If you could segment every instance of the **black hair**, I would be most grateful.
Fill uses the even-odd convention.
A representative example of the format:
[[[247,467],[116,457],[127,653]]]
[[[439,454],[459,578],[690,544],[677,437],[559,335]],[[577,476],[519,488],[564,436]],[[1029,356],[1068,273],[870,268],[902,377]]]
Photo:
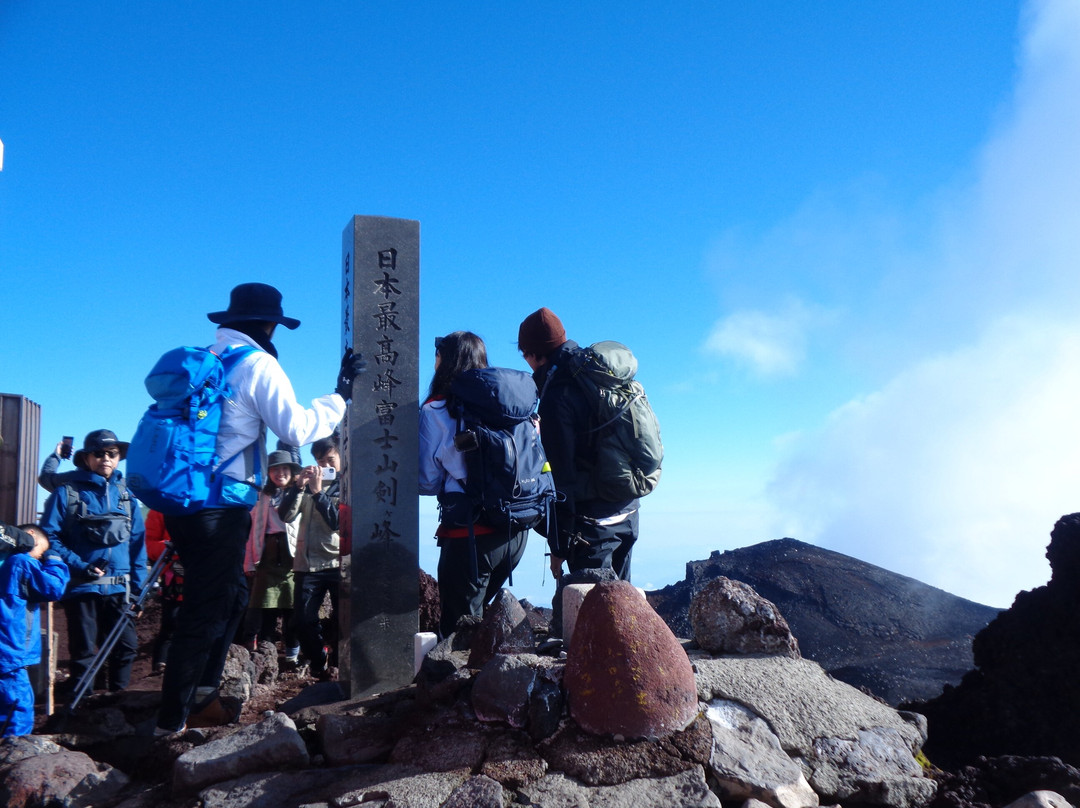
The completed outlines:
[[[486,348],[482,339],[474,333],[466,331],[456,331],[442,338],[436,350],[441,362],[432,376],[427,399],[440,398],[451,400],[451,383],[461,373],[468,370],[488,367]]]
[[[311,446],[311,452],[317,463],[332,449],[338,449],[339,443],[338,438],[339,436],[336,430],[331,436],[317,440]]]
[[[27,524],[17,525],[18,529],[30,535],[34,536],[39,535],[48,541],[48,534],[38,524],[32,523],[25,523]]]

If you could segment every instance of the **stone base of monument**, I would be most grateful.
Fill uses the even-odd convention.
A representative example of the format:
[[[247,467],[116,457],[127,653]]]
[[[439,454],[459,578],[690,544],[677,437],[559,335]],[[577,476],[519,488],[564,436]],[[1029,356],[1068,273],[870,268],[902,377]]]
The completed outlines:
[[[436,634],[432,632],[419,632],[414,635],[414,674],[419,672],[422,663],[427,654],[438,644],[438,638]]]
[[[568,584],[563,588],[562,603],[563,638],[566,647],[569,648],[575,626],[581,605],[589,591],[594,588],[596,584]],[[645,589],[635,588],[642,598],[646,600]]]

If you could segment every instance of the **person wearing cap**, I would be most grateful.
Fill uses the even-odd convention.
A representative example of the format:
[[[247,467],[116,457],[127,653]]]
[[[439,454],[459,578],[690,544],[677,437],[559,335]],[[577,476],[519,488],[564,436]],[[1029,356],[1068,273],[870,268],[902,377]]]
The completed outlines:
[[[89,433],[73,459],[77,470],[63,474],[63,481],[47,499],[40,523],[53,547],[67,565],[72,579],[61,601],[67,620],[69,651],[73,686],[79,683],[94,660],[100,638],[107,637],[126,612],[133,595],[144,589],[147,573],[144,523],[138,504],[129,492],[117,464],[127,455],[128,443],[118,440],[115,433],[104,428]],[[137,649],[137,638],[133,622],[128,620],[108,659],[106,686],[111,691],[123,690],[128,684]]]
[[[593,428],[591,406],[570,372],[574,354],[582,350],[576,342],[567,339],[562,322],[550,309],[544,307],[530,314],[519,326],[518,348],[533,371],[540,397],[539,407],[541,440],[551,468],[556,489],[566,496],[556,502],[557,535],[548,535],[551,573],[557,581],[561,576],[564,559],[572,574],[584,569],[611,568],[619,579],[629,581],[631,554],[638,532],[638,499],[612,502],[598,499],[579,499],[574,496],[579,475],[587,475],[594,464],[592,444],[583,437]]]
[[[239,705],[225,703],[217,692],[230,643],[246,610],[248,591],[243,569],[245,547],[251,528],[251,509],[263,481],[257,471],[267,468],[265,433],[267,428],[286,444],[299,447],[331,434],[344,414],[355,376],[365,368],[362,357],[348,349],[343,357],[334,393],[314,399],[308,408],[298,403],[292,384],[278,362],[273,338],[278,325],[295,330],[301,323],[283,313],[281,292],[264,283],[243,283],[231,290],[228,308],[206,315],[218,327],[212,350],[219,355],[230,347],[255,348],[234,364],[226,378],[233,392],[229,405],[223,411],[216,449],[219,457],[232,458],[221,468],[223,484],[216,499],[194,514],[166,517],[166,526],[180,556],[184,559],[185,590],[162,683],[162,698],[155,731],[158,736],[180,731],[187,725],[206,726],[230,723],[239,715]]]
[[[275,641],[277,620],[281,618],[286,661],[296,663],[299,652],[293,618],[295,583],[293,573],[293,559],[296,554],[299,517],[284,522],[277,513],[287,490],[296,488],[296,480],[302,469],[288,450],[277,450],[270,454],[268,460],[268,479],[252,512],[252,525],[245,553],[244,570],[251,587],[241,644],[251,648],[260,640]]]

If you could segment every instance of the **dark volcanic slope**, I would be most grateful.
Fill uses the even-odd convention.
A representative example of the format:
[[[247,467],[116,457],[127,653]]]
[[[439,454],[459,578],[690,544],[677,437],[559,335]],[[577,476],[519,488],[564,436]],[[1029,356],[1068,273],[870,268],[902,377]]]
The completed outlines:
[[[893,705],[935,697],[946,683],[956,684],[973,665],[971,646],[973,636],[996,616],[1000,610],[966,600],[920,582],[841,554],[787,538],[722,553],[714,551],[708,560],[687,563],[687,580],[648,594],[649,601],[679,637],[692,637],[688,616],[691,597],[713,578],[723,576],[747,583],[781,610],[799,642],[802,655],[819,663],[835,677],[858,687],[864,687]]]

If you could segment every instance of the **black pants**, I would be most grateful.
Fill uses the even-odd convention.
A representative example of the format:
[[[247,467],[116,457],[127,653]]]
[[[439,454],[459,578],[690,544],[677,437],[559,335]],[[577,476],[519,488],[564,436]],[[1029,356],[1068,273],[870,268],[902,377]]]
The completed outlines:
[[[324,633],[319,613],[326,595],[330,595],[332,610],[331,626],[336,626],[340,618],[339,599],[341,573],[337,567],[313,572],[296,572],[296,603],[294,610],[296,628],[302,652],[311,663],[313,672],[318,673],[328,664],[336,660],[337,631],[332,629]],[[323,648],[330,645],[330,654],[324,655]]]
[[[587,518],[579,517],[575,523],[575,538],[571,544],[569,556],[566,560],[570,572],[576,572],[582,569],[609,567],[613,569],[620,580],[631,581],[631,553],[638,534],[638,511],[634,510],[623,521],[612,525],[601,525]]]
[[[441,552],[438,567],[438,579],[441,609],[440,634],[444,638],[453,632],[460,617],[466,614],[482,616],[484,606],[495,598],[524,554],[528,530],[508,536],[501,532],[477,535],[475,539],[476,579],[472,577],[472,559],[467,537],[446,537],[440,539]]]
[[[155,667],[159,664],[166,662],[177,620],[181,601],[171,598],[161,598],[161,624],[152,646],[152,663]]]
[[[78,683],[91,665],[100,645],[108,636],[127,608],[127,598],[123,593],[108,595],[86,594],[62,601],[67,621],[69,651],[73,681]],[[123,690],[129,684],[132,666],[137,650],[137,637],[133,621],[128,622],[108,658],[106,687],[111,691]]]
[[[248,592],[243,566],[244,551],[251,524],[250,512],[244,508],[207,509],[187,516],[166,516],[166,527],[184,564],[184,592],[168,657],[162,688],[162,700],[157,723],[159,728],[175,730],[183,726],[194,701],[197,687],[218,687],[229,647],[246,609]]]

